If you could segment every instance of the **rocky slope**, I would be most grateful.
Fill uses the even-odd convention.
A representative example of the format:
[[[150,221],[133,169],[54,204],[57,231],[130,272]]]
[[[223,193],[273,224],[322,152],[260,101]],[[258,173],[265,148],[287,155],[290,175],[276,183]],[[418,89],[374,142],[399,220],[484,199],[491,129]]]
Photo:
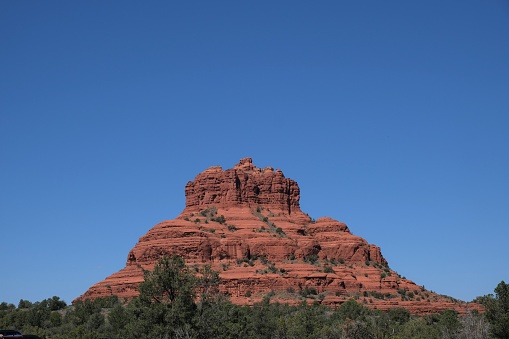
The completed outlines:
[[[269,167],[261,169],[254,166],[250,158],[244,158],[231,169],[224,170],[220,167],[212,167],[197,175],[194,181],[188,183],[185,188],[186,208],[176,219],[161,222],[148,231],[128,254],[125,268],[93,286],[77,300],[117,295],[121,298],[130,298],[137,295],[137,286],[143,279],[143,270],[152,268],[162,255],[179,255],[184,257],[189,266],[209,264],[220,273],[222,280],[222,290],[229,293],[233,302],[241,304],[251,304],[260,300],[269,293],[273,300],[295,304],[303,300],[314,301],[333,306],[354,298],[372,308],[385,309],[403,307],[415,314],[431,313],[451,308],[463,313],[470,309],[481,309],[477,304],[469,304],[428,291],[390,269],[379,248],[352,234],[346,224],[327,217],[314,220],[299,209],[300,189],[295,181],[284,177],[282,171]]]

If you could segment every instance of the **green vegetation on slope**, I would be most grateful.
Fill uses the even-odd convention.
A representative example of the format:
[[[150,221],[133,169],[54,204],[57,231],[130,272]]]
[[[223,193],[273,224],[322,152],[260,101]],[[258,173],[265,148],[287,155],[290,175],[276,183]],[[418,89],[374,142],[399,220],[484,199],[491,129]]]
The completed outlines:
[[[336,309],[332,310],[317,303],[310,305],[304,303],[294,306],[270,302],[270,294],[252,307],[235,305],[218,291],[219,275],[206,266],[195,275],[180,257],[163,257],[152,272],[145,272],[145,280],[140,286],[140,295],[126,304],[115,296],[79,302],[69,307],[57,297],[34,303],[21,299],[17,307],[4,302],[0,304],[0,328],[10,328],[54,339],[73,338],[79,339],[116,338],[301,338],[457,338],[508,338],[509,310],[509,286],[502,281],[495,290],[497,296],[489,295],[478,299],[486,305],[487,311],[485,315],[475,313],[460,317],[452,310],[420,317],[411,316],[407,310],[399,308],[385,312],[369,309],[353,300],[349,300]]]

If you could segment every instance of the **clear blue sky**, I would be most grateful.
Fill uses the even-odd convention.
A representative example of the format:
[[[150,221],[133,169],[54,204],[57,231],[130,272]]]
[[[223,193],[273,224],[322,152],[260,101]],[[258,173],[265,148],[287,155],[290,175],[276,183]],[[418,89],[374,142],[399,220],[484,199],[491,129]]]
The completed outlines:
[[[57,295],[69,303],[93,284],[124,267],[128,252],[155,223],[176,217],[185,206],[184,185],[209,166],[232,167],[242,157],[251,156],[258,167],[274,166],[301,185],[301,209],[313,217],[329,216],[347,223],[352,232],[381,247],[392,269],[431,290],[467,301],[491,292],[501,280],[509,281],[508,247],[509,197],[509,4],[506,0],[402,1],[178,1],[1,1],[0,8],[0,219],[1,261],[0,300],[17,304],[22,299],[37,301]]]

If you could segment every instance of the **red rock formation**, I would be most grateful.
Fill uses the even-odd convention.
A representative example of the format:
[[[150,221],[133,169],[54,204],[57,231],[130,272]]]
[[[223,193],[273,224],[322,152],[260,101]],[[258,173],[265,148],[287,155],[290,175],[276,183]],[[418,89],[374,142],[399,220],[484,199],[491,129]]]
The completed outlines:
[[[212,167],[197,175],[194,181],[188,182],[185,188],[186,202],[186,211],[196,211],[211,205],[220,208],[243,206],[247,207],[261,205],[267,208],[280,209],[290,214],[294,211],[300,212],[299,202],[300,196],[300,191],[296,182],[290,179],[285,178],[281,170],[274,171],[271,167],[261,169],[254,166],[251,158],[243,158],[234,168],[223,171],[220,166]]]
[[[347,225],[330,218],[320,218],[315,221],[301,211],[299,205],[300,191],[296,181],[285,178],[282,172],[269,167],[264,169],[256,168],[250,158],[244,158],[232,169],[224,170],[220,167],[212,167],[197,175],[194,181],[188,183],[185,188],[186,208],[176,219],[162,222],[155,226],[145,234],[128,254],[125,268],[92,286],[79,300],[114,295],[124,298],[130,298],[137,295],[137,286],[143,279],[143,269],[151,269],[162,255],[178,255],[184,257],[188,265],[211,264],[214,269],[220,271],[223,291],[228,292],[233,302],[241,304],[251,304],[262,299],[268,292],[274,291],[276,300],[293,304],[299,303],[302,299],[315,300],[328,305],[337,305],[353,297],[373,308],[386,309],[403,306],[413,313],[428,313],[453,308],[462,313],[468,308],[481,309],[477,304],[468,304],[430,292],[399,275],[389,268],[378,247],[351,233]]]

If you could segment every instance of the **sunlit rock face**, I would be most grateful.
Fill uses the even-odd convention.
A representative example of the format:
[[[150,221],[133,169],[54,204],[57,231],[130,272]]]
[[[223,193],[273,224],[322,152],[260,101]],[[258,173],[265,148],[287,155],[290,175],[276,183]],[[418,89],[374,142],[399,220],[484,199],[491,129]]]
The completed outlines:
[[[276,209],[286,211],[289,215],[293,212],[300,212],[299,202],[300,196],[300,191],[297,183],[293,180],[286,178],[281,170],[275,170],[271,167],[261,169],[254,166],[251,158],[243,158],[233,169],[222,170],[221,166],[212,167],[197,175],[194,181],[188,182],[185,188],[186,202],[186,211],[194,211],[213,206],[218,208],[262,206],[269,209]]]
[[[159,223],[142,236],[127,256],[127,262],[124,268],[92,286],[76,300],[81,300],[113,295],[129,299],[138,294],[137,287],[143,280],[143,271],[152,269],[156,262],[164,255],[178,255],[184,257],[188,265],[197,267],[207,264],[219,272],[222,279],[221,291],[229,294],[232,301],[239,304],[252,304],[259,301],[270,292],[274,301],[296,304],[305,300],[333,306],[354,298],[372,308],[385,309],[403,307],[415,314],[433,313],[452,308],[463,314],[469,309],[482,309],[476,304],[469,304],[427,291],[410,280],[403,278],[390,268],[379,247],[371,244],[361,237],[352,234],[346,224],[327,217],[314,220],[300,210],[300,190],[296,181],[285,177],[281,170],[275,170],[271,167],[257,168],[250,158],[244,158],[231,169],[224,170],[220,167],[211,167],[199,174],[185,186],[186,207],[177,218]]]

